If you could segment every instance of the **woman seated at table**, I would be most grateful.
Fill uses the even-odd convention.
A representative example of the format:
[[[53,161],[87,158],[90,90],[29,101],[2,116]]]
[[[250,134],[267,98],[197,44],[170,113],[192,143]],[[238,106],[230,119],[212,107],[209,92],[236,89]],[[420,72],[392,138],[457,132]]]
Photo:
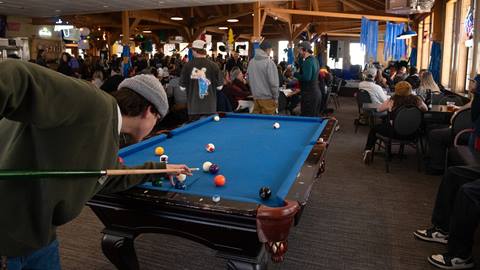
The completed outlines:
[[[300,84],[297,78],[293,77],[293,72],[291,67],[287,67],[283,74],[286,91],[282,91],[282,92],[279,96],[279,114],[285,114],[288,112],[293,115],[293,110],[297,107],[300,102]]]
[[[432,94],[432,96],[435,95],[441,95],[441,93],[440,89],[434,80],[433,77],[432,73],[428,71],[426,71],[421,74],[420,81],[420,86],[417,91],[417,95],[421,96],[424,100],[426,99],[427,95],[427,91],[430,90]]]
[[[402,81],[395,85],[395,94],[391,98],[380,105],[378,109],[379,112],[387,112],[391,113],[396,111],[395,110],[403,106],[414,106],[418,107],[421,111],[427,111],[428,109],[426,105],[422,100],[422,99],[412,94],[412,87],[408,82]],[[364,150],[363,159],[364,163],[368,165],[372,159],[372,150],[375,146],[376,141],[377,139],[376,135],[379,134],[383,136],[390,136],[392,131],[393,127],[391,122],[384,122],[373,127],[370,131],[368,135],[367,142]]]
[[[232,70],[230,78],[231,81],[226,85],[223,91],[227,97],[231,104],[234,110],[238,108],[238,101],[246,98],[251,95],[250,89],[245,80],[242,71],[237,68]]]

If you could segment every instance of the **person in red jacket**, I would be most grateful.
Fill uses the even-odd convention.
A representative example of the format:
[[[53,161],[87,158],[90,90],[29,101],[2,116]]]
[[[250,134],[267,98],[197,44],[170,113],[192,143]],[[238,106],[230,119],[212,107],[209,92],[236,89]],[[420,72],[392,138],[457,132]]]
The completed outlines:
[[[251,95],[250,90],[244,78],[242,71],[240,69],[234,68],[231,73],[231,82],[225,87],[224,92],[228,98],[234,110],[238,107],[238,101],[246,98]]]

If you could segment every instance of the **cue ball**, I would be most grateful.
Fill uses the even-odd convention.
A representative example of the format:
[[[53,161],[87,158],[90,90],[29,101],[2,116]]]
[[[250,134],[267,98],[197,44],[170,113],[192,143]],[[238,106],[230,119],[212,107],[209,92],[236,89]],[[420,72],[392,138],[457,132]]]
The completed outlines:
[[[270,188],[266,187],[261,187],[259,191],[259,195],[262,200],[267,200],[269,199],[271,195],[271,191]]]
[[[209,172],[209,170],[212,165],[212,163],[208,161],[206,162],[204,162],[202,167],[204,172]]]
[[[155,154],[159,156],[163,155],[165,151],[163,147],[156,147],[155,150]]]
[[[219,187],[224,186],[226,182],[226,178],[222,175],[218,175],[214,178],[214,182],[217,187]]]
[[[220,201],[221,197],[219,195],[215,195],[212,197],[212,201],[216,203]]]
[[[160,158],[160,162],[168,163],[168,161],[169,157],[166,155],[161,155]]]
[[[319,143],[323,143],[324,141],[324,139],[323,138],[319,138],[318,142],[319,140]]]
[[[215,174],[218,173],[219,169],[220,169],[218,165],[217,164],[213,164],[209,167],[209,171],[211,174]]]
[[[280,127],[280,125],[277,121],[275,124],[274,122],[273,128],[275,129],[279,129]]]
[[[218,116],[214,116],[213,120],[214,118],[214,121],[218,121],[216,122],[220,121],[220,117],[217,115]]]
[[[184,174],[181,174],[177,175],[177,180],[180,182],[184,182],[185,181],[187,176]]]
[[[214,152],[215,150],[215,146],[211,143],[210,143],[206,145],[205,148],[207,152]]]

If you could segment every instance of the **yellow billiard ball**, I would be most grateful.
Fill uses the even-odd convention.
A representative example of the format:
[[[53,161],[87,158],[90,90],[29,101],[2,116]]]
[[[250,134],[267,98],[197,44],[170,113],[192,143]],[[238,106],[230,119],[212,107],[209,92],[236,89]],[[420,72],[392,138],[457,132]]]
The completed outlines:
[[[165,152],[163,147],[156,147],[155,150],[155,154],[159,156],[163,155],[164,153]]]

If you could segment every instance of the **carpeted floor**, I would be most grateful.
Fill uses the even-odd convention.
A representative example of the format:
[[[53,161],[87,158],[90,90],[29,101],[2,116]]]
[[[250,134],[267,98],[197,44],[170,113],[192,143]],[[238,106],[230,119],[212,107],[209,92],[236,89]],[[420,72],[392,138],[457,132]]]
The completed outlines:
[[[396,160],[392,163],[390,174],[386,174],[381,156],[368,168],[361,161],[361,153],[366,139],[367,127],[360,127],[358,134],[354,133],[353,119],[357,116],[354,98],[341,98],[342,108],[335,114],[342,128],[335,135],[327,157],[327,170],[314,187],[311,197],[299,225],[293,229],[289,239],[289,250],[284,263],[276,265],[270,264],[271,269],[311,270],[316,269],[337,270],[378,270],[382,269],[389,270],[404,269],[408,270],[435,269],[427,263],[426,258],[429,254],[446,251],[444,246],[414,240],[412,232],[416,229],[428,226],[433,203],[440,178],[425,175],[416,171],[416,159],[413,151],[406,151],[407,157],[404,161]],[[215,258],[213,251],[199,244],[175,236],[148,234],[139,237],[136,241],[136,249],[142,269],[225,269],[225,261]],[[90,209],[86,208],[74,222],[60,228],[58,233],[61,244],[61,257],[63,269],[115,269],[103,255],[100,246],[102,225]],[[479,254],[477,247],[474,253]]]

